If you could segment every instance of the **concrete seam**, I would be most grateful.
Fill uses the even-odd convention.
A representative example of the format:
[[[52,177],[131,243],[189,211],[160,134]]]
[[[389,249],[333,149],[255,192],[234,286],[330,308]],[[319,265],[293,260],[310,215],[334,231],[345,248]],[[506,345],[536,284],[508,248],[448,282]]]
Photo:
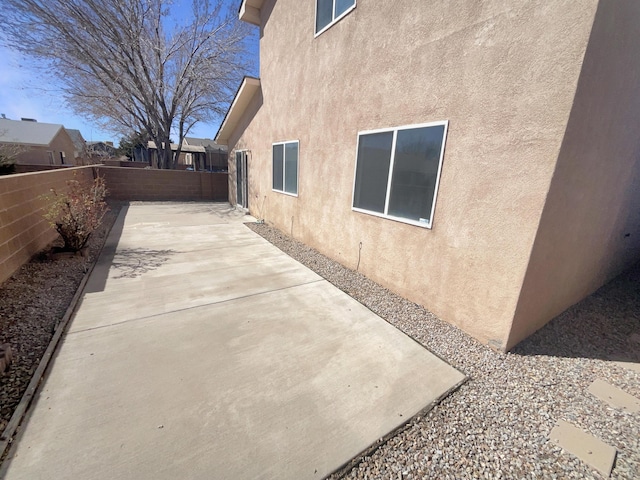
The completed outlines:
[[[326,279],[320,277],[320,279],[285,287],[232,298],[183,308],[135,318],[100,326],[83,329],[68,333],[68,336],[80,333],[108,328],[117,326],[133,322],[140,321],[162,316],[173,313],[183,312],[194,309],[210,306],[263,295],[286,290],[316,283],[322,282],[326,282]]]

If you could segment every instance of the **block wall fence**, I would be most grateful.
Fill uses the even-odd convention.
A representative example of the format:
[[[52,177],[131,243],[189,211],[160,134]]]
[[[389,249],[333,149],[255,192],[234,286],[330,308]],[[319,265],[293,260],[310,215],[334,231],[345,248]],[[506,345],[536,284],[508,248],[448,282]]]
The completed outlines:
[[[218,173],[150,170],[116,167],[94,166],[86,166],[0,176],[0,284],[8,278],[22,265],[57,238],[57,233],[42,216],[47,203],[43,197],[53,189],[60,192],[67,190],[67,181],[75,178],[81,181],[91,182],[95,175],[104,176],[107,186],[109,199],[124,201],[228,201],[228,182],[226,173]]]
[[[130,201],[136,200],[149,201],[228,201],[228,182],[226,173],[215,173],[168,170],[144,169],[101,166],[97,167],[99,174],[105,178],[110,199]]]

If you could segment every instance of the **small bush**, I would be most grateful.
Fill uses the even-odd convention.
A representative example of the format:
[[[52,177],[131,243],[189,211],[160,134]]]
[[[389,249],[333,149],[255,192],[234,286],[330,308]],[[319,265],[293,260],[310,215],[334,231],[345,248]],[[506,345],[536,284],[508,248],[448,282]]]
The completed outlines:
[[[91,184],[81,182],[75,178],[67,182],[68,188],[67,193],[60,193],[52,189],[50,194],[45,197],[50,204],[44,216],[57,231],[63,239],[65,251],[77,252],[85,247],[91,235],[100,224],[105,214],[108,210],[108,206],[104,200],[107,192],[104,178],[97,176]]]
[[[16,163],[15,159],[7,157],[0,153],[0,175],[7,175],[15,173]]]

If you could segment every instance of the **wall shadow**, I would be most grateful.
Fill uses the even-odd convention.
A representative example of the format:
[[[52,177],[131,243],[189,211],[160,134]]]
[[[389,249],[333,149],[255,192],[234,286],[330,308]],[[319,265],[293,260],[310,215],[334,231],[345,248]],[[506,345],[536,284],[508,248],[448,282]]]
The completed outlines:
[[[89,278],[85,287],[84,293],[94,293],[103,291],[108,277],[109,270],[114,258],[118,244],[122,234],[126,216],[130,205],[127,203],[121,207],[119,214],[108,235],[99,257]]]
[[[539,330],[513,348],[510,352],[517,355],[544,355],[558,357],[587,358],[599,359],[611,361],[640,363],[640,262],[555,318]]]

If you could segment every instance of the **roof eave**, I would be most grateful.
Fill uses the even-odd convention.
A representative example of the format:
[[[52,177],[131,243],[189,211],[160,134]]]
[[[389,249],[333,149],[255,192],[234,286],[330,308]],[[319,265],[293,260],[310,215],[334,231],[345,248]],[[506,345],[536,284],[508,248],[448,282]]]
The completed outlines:
[[[260,88],[260,79],[253,77],[244,77],[244,78],[224,119],[214,139],[217,144],[228,146],[228,142],[233,132],[237,127],[252,98]]]
[[[243,0],[240,7],[239,12],[239,19],[248,23],[258,26],[260,26],[260,16],[263,0]]]

